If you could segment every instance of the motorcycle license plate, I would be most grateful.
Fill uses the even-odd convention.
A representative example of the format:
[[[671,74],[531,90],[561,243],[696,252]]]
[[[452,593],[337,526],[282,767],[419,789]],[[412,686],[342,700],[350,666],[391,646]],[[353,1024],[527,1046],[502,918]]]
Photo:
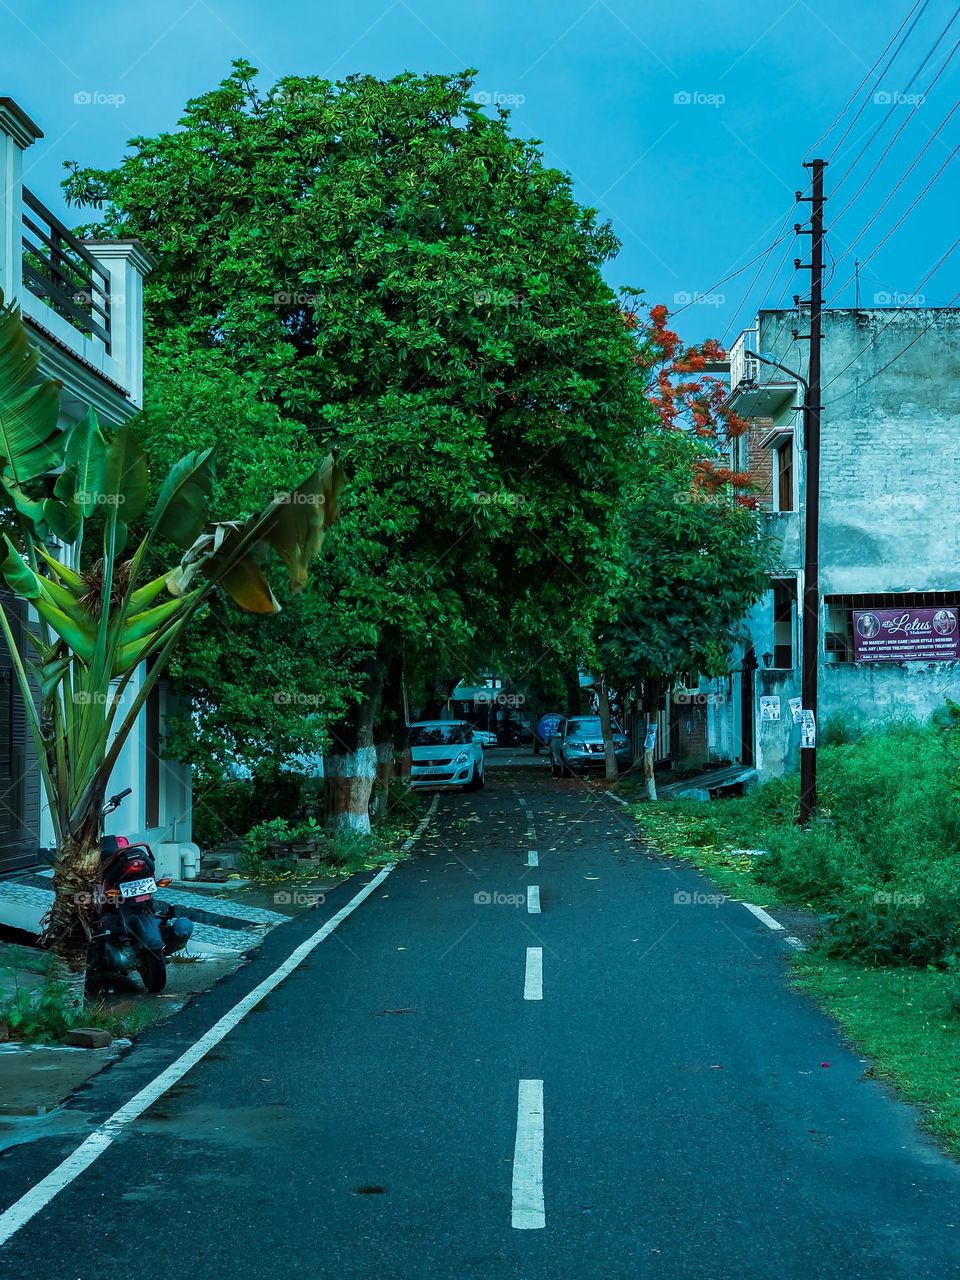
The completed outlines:
[[[154,893],[157,889],[157,884],[153,877],[121,883],[118,887],[119,892],[122,899],[136,898]]]

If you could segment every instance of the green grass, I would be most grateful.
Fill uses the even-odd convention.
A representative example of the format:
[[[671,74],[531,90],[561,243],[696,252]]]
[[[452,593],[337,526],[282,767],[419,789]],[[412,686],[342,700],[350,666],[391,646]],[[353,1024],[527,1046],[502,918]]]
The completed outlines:
[[[13,944],[0,944],[0,971],[18,972],[26,972],[38,974],[51,974],[55,960],[51,953],[40,949]]]
[[[667,856],[690,861],[710,876],[722,890],[731,896],[756,902],[760,905],[774,905],[780,900],[769,886],[761,886],[755,877],[756,861],[754,857],[734,856],[731,850],[758,847],[750,837],[739,830],[741,826],[749,826],[749,811],[733,811],[727,801],[708,803],[687,801],[644,803],[633,811],[648,840]]]
[[[0,1022],[8,1026],[12,1038],[37,1043],[47,1043],[59,1041],[74,1027],[98,1027],[109,1031],[116,1037],[134,1037],[164,1017],[166,1010],[161,1006],[136,1004],[120,1009],[88,1001],[80,1011],[72,1004],[66,984],[50,979],[38,988],[20,988],[0,1004]]]
[[[956,1158],[960,1158],[960,1074],[956,1071],[960,1044],[960,1021],[952,1003],[955,998],[954,978],[945,972],[904,968],[878,968],[810,953],[796,957],[794,965],[796,984],[816,998],[837,1019],[848,1039],[873,1063],[871,1074],[895,1086],[902,1098],[920,1107],[924,1124]]]

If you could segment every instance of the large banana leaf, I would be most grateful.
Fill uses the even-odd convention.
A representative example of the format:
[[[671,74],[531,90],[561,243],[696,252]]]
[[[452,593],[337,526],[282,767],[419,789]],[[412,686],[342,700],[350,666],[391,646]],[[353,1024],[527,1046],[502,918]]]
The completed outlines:
[[[218,583],[243,610],[256,613],[276,613],[280,606],[259,563],[264,547],[271,546],[285,563],[292,591],[298,591],[305,585],[309,562],[320,552],[326,528],[336,519],[338,495],[345,481],[344,472],[331,454],[317,470],[292,492],[280,495],[259,515],[242,522],[220,523],[200,536],[185,553],[180,564],[167,578],[167,587],[174,596],[183,595],[198,572]]]
[[[116,510],[119,521],[128,525],[144,511],[149,497],[149,479],[146,455],[130,426],[123,425],[116,433],[105,453],[93,497],[94,502]]]
[[[94,410],[89,408],[86,414],[69,429],[65,452],[65,473],[59,480],[55,491],[61,500],[75,502],[83,518],[89,518],[95,508],[97,495],[101,487],[101,481],[107,449],[107,444]]]
[[[336,519],[339,494],[345,481],[345,474],[333,456],[329,455],[324,461],[293,493],[282,495],[276,504],[274,514],[265,531],[265,539],[275,550],[287,568],[291,589],[298,593],[307,583],[310,563],[320,551],[326,530]]]
[[[199,452],[193,452],[180,459],[169,471],[160,490],[152,518],[152,525],[157,533],[184,550],[188,549],[201,534],[207,522],[207,499],[214,479],[213,448]]]
[[[51,379],[38,380],[39,350],[31,344],[16,306],[4,307],[0,298],[0,463],[3,478],[17,487],[60,466],[63,460],[64,436],[58,427],[59,409],[59,385]]]

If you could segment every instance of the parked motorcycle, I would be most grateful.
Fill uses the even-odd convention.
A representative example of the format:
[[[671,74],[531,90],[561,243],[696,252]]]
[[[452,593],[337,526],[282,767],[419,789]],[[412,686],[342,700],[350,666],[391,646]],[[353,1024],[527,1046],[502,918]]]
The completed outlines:
[[[165,988],[167,977],[167,957],[181,949],[191,937],[193,920],[175,914],[174,907],[155,903],[154,896],[158,888],[171,884],[171,877],[156,879],[156,861],[150,846],[145,843],[132,844],[125,836],[103,836],[100,843],[101,854],[96,903],[95,931],[91,940],[88,980],[92,985],[108,983],[111,975],[126,975],[133,970],[139,972],[147,992],[159,993]],[[103,818],[113,813],[133,789],[129,788],[109,799],[102,812]]]

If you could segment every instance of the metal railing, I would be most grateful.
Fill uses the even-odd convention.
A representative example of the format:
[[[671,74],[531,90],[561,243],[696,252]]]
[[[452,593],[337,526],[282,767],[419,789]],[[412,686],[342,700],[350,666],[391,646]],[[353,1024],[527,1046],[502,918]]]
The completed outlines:
[[[757,360],[748,356],[747,351],[756,351],[759,331],[755,328],[743,331],[734,342],[730,350],[730,384],[732,390],[743,383],[756,384],[759,379],[760,366]]]
[[[23,192],[22,277],[24,287],[81,332],[101,340],[109,355],[111,343],[110,277],[80,240],[61,223],[25,186]]]

